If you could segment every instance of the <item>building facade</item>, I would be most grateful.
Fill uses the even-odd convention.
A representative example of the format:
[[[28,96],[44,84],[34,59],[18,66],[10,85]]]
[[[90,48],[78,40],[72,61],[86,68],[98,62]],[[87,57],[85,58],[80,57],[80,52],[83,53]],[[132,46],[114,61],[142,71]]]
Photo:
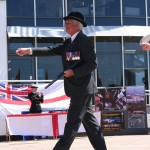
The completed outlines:
[[[62,71],[61,58],[57,57],[32,57],[28,56],[20,57],[15,54],[16,48],[23,47],[48,46],[62,43],[64,39],[67,35],[63,28],[64,22],[62,18],[72,11],[79,11],[85,15],[85,20],[88,25],[84,30],[84,31],[93,41],[95,45],[95,49],[97,56],[98,68],[95,72],[98,87],[110,87],[144,85],[147,90],[150,88],[149,82],[150,78],[150,58],[149,51],[142,51],[139,45],[140,39],[145,35],[150,33],[150,27],[149,29],[150,21],[150,0],[53,0],[0,0],[0,17],[2,21],[0,25],[1,34],[0,37],[1,54],[0,56],[1,60],[0,69],[0,80],[53,80],[58,73]]]

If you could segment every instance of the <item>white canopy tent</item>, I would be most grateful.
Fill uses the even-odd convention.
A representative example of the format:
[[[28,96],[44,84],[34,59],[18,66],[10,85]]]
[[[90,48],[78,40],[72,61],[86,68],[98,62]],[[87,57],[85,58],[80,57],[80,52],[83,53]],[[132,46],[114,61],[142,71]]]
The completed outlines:
[[[148,26],[88,26],[84,28],[83,31],[87,36],[144,36],[150,33],[150,27]],[[32,27],[14,26],[8,26],[7,29],[8,37],[66,37],[67,35],[67,34],[64,29],[64,27]]]
[[[7,29],[8,37],[63,37],[65,36],[65,32],[63,27],[30,27],[14,26],[8,26]]]

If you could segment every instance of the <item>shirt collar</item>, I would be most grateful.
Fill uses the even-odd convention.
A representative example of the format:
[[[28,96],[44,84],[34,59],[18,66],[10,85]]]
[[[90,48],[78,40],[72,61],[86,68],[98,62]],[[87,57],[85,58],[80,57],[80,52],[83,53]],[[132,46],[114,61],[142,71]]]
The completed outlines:
[[[73,35],[71,37],[71,42],[73,42],[73,41],[76,37],[80,31],[77,32]]]

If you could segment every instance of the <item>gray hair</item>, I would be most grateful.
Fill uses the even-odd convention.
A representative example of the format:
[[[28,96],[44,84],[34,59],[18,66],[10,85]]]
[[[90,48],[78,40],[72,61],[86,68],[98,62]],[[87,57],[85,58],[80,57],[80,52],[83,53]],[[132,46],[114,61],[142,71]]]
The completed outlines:
[[[76,25],[77,21],[79,23],[79,27],[78,25],[80,31],[84,30],[83,29],[83,24],[78,21],[74,20],[73,20]]]

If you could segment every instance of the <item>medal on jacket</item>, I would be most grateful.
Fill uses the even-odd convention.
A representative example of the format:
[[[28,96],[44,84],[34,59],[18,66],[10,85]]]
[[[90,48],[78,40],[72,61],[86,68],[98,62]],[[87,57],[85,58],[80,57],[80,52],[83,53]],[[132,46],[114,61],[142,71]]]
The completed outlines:
[[[71,52],[66,52],[66,60],[69,61],[80,60],[80,51],[75,51]]]

